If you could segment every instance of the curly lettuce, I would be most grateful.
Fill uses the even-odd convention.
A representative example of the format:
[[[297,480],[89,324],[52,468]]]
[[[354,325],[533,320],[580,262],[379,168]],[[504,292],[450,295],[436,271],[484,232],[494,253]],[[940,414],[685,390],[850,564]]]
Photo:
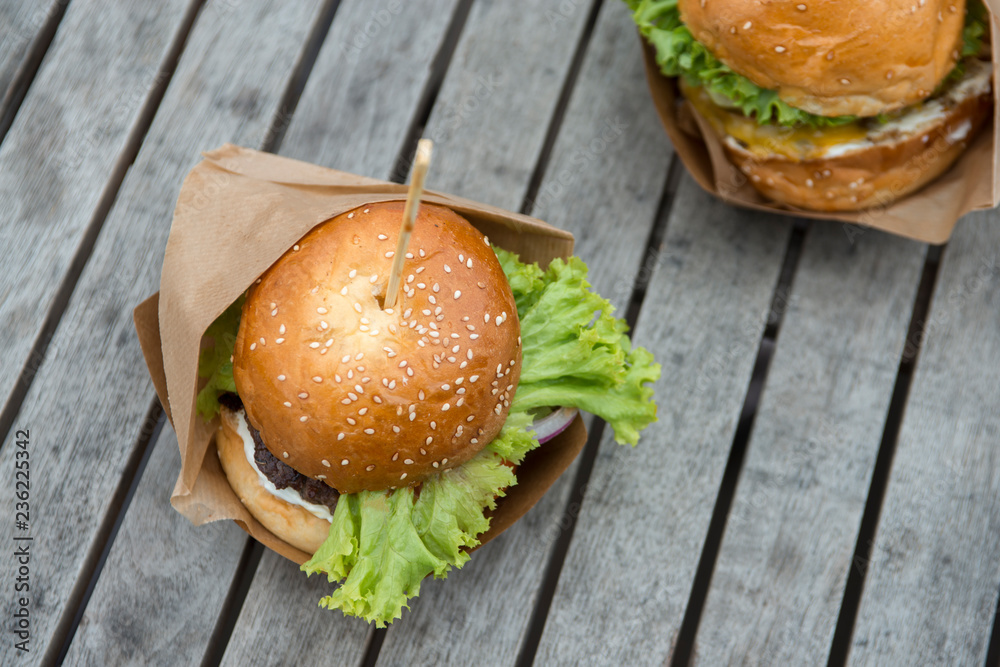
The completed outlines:
[[[756,119],[760,124],[771,123],[784,126],[825,127],[841,125],[857,121],[857,116],[841,116],[829,117],[812,114],[792,106],[781,100],[775,91],[762,88],[731,69],[694,38],[691,32],[681,21],[677,0],[624,0],[633,14],[633,19],[644,38],[655,48],[657,65],[666,76],[683,77],[691,86],[702,86],[713,98],[726,100],[727,105],[738,109],[745,115]],[[985,9],[979,1],[969,3],[963,35],[962,57],[978,54],[987,30]],[[956,69],[946,80],[961,75],[961,62]]]
[[[451,569],[462,567],[490,524],[487,513],[517,480],[511,464],[520,464],[529,452],[540,445],[531,429],[533,409],[551,406],[574,406],[598,415],[611,424],[618,442],[635,445],[641,430],[657,418],[651,385],[661,374],[649,351],[631,345],[624,320],[614,318],[612,304],[591,290],[585,265],[580,259],[554,260],[547,269],[520,262],[516,254],[494,248],[511,286],[520,320],[523,353],[522,374],[505,424],[498,436],[469,462],[426,479],[419,487],[345,494],[339,498],[326,542],[301,568],[309,575],[325,573],[329,581],[340,585],[318,604],[383,626],[400,617],[410,598],[419,594],[421,583],[428,575],[443,579]],[[234,391],[231,356],[239,323],[242,299],[223,314],[206,333],[216,344],[202,353],[199,373],[209,381],[198,397],[199,412],[208,420],[218,412],[218,396],[225,391]]]

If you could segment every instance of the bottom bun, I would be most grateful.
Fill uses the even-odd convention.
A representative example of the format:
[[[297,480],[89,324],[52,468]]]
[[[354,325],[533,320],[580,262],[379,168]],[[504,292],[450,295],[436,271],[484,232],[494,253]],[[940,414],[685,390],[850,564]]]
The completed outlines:
[[[223,407],[221,412],[220,427],[217,432],[216,441],[219,458],[231,486],[247,510],[266,528],[283,541],[309,554],[314,554],[327,538],[331,523],[314,515],[302,507],[294,505],[275,496],[262,486],[257,470],[251,465],[246,456],[243,439],[238,430],[238,421],[242,416]]]
[[[748,177],[750,185],[768,199],[797,208],[826,212],[851,211],[887,205],[911,193],[938,177],[953,164],[982,127],[992,108],[989,62],[967,61],[965,76],[945,89],[939,96],[883,124],[859,122],[845,126],[817,129],[795,129],[760,126],[732,111],[716,106],[703,90],[682,84],[682,90],[698,114],[705,118],[718,135],[728,158]]]

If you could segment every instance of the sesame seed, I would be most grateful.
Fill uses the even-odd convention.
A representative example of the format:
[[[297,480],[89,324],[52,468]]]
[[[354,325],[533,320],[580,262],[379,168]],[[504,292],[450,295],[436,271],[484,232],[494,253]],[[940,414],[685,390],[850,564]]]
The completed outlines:
[[[445,264],[443,268],[446,273],[450,273],[451,271],[451,269],[449,265]]]
[[[795,7],[800,11],[806,11],[807,7],[805,4],[799,4]]]
[[[436,430],[436,423],[435,421],[431,421],[430,424],[430,426],[432,430]]]
[[[466,420],[468,422],[470,422],[474,420],[474,415],[469,415]]]
[[[275,309],[271,311],[271,316],[274,317],[277,315],[277,309]]]
[[[413,460],[408,458],[403,461],[405,465],[411,465],[413,464]]]
[[[284,406],[289,408],[293,406],[292,405],[291,403],[286,401],[285,403],[284,401]]]
[[[349,398],[344,398],[346,399],[342,399],[341,403],[345,405],[350,405],[351,401]]]
[[[353,269],[349,272],[348,276],[352,279],[356,277],[357,275],[357,270]]]
[[[351,426],[355,426],[357,424],[356,420],[350,417],[346,418],[346,420]]]
[[[316,309],[317,313],[322,315],[327,313],[329,311],[325,308],[323,307],[319,307]]]
[[[347,217],[349,218],[347,219],[352,219],[354,216],[354,212],[350,212]]]
[[[848,85],[850,84],[850,80],[846,78],[841,78],[840,81],[840,83],[844,85]]]
[[[456,401],[456,407],[460,407],[464,402],[464,397],[460,398]]]
[[[439,463],[437,462],[432,462],[432,466],[435,468],[437,468],[439,467]]]
[[[387,258],[391,258],[395,255],[394,251],[387,251],[384,256]]]
[[[443,404],[441,409],[442,411],[446,411],[450,409],[450,404],[448,403],[444,403],[446,404]]]
[[[503,320],[504,319],[500,316],[498,316],[495,318],[495,322],[496,326],[500,326],[502,324]]]
[[[326,321],[322,321],[321,320],[320,325],[321,330],[325,330],[330,327]]]
[[[454,294],[454,298],[458,300],[461,296],[461,292],[460,290],[456,290]]]
[[[363,353],[359,353],[355,356],[355,360],[358,361],[362,360],[364,356],[364,354]]]
[[[460,349],[460,345],[455,345],[452,349],[453,354],[454,353],[457,353],[459,350]]]
[[[309,347],[313,349],[316,349],[320,347],[320,343],[316,342],[312,342],[314,343],[310,343]]]
[[[256,343],[252,343],[250,346],[250,350],[252,351],[256,349]]]
[[[395,424],[392,428],[393,432],[395,433],[399,433],[401,429],[400,428],[399,426],[395,426]]]
[[[780,53],[784,53],[787,49],[783,46],[778,45],[774,47],[775,52]]]
[[[309,419],[308,418],[307,416],[303,416],[301,417],[300,418],[300,422],[305,422]]]
[[[477,334],[470,334],[470,339],[474,340],[478,339],[479,335]]]
[[[321,376],[315,376],[312,378],[314,382],[318,383],[322,383],[322,379],[323,380]]]
[[[348,397],[353,401],[359,400],[358,399],[358,395],[353,392],[348,392]]]
[[[392,461],[396,461],[397,460],[399,455],[398,451],[396,452],[395,452],[391,458]]]
[[[479,379],[479,376],[477,375],[473,375],[469,377],[470,381],[470,382],[474,383],[475,382]]]
[[[373,396],[373,400],[376,404],[380,404],[382,403],[382,399],[378,396]]]
[[[466,264],[467,268],[472,269],[472,260],[470,257],[466,262]]]
[[[276,344],[281,344],[286,340],[282,337],[280,337],[275,340]]]
[[[426,284],[421,282],[422,283],[417,283],[416,287],[420,289],[424,289],[426,288]]]
[[[400,480],[403,480],[407,477],[407,473],[404,473],[400,476]]]
[[[374,429],[370,428],[366,428],[368,429],[364,429],[364,433],[370,435],[374,434]]]
[[[343,466],[347,466],[349,464],[349,460],[345,458],[341,461],[341,465]]]
[[[362,308],[360,304],[360,303],[355,302],[354,306],[353,306],[355,311],[359,313],[363,312]]]
[[[437,303],[436,300],[436,299],[433,295],[429,295],[428,298],[429,302],[433,305]]]
[[[298,397],[303,400],[308,398],[309,396],[310,395],[306,392],[302,392],[298,394]]]
[[[343,440],[345,436],[345,433],[341,432],[342,433],[339,433],[337,438],[339,442],[339,440]]]
[[[482,282],[482,281],[478,281],[480,282],[477,282],[477,286],[482,289],[485,289],[485,283]]]
[[[447,464],[448,460],[447,458],[443,458],[441,461],[442,466],[443,465]]]
[[[374,470],[375,466],[374,464],[371,464],[366,467],[366,471],[370,471]]]
[[[413,412],[412,411],[409,415],[409,421],[414,421],[416,417],[416,414]]]
[[[289,456],[288,452],[286,451],[284,452],[283,453],[283,458],[286,458],[286,460]]]
[[[321,462],[323,466],[328,467],[332,466],[331,465],[329,461],[325,459],[324,458]]]
[[[391,380],[388,386],[389,389],[395,389],[396,384],[395,380]]]
[[[296,245],[293,246],[293,251],[299,251],[300,247],[297,243]]]
[[[463,387],[456,390],[457,395],[458,394],[462,394],[466,393],[466,388]]]
[[[362,212],[367,214],[370,210],[371,209],[367,208],[363,210],[364,211]]]

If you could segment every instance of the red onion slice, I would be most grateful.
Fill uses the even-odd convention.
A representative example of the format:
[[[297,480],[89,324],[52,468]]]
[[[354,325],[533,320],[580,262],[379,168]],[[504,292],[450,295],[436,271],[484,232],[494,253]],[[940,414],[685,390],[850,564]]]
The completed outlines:
[[[573,421],[576,417],[579,411],[575,408],[569,407],[559,407],[549,414],[533,422],[532,429],[535,433],[540,445],[552,439],[564,431]]]

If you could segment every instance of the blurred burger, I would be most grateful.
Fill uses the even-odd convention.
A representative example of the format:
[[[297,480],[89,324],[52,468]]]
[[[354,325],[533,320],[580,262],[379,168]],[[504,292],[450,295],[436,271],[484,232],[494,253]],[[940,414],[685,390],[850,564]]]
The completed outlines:
[[[825,2],[795,0],[764,2],[741,0],[626,0],[642,33],[656,51],[656,61],[664,74],[679,78],[680,89],[695,111],[719,137],[727,155],[764,197],[791,206],[820,211],[844,211],[883,206],[915,190],[943,173],[957,158],[987,120],[992,109],[991,62],[980,57],[987,28],[985,10],[978,1],[967,5],[963,0],[892,0]]]

